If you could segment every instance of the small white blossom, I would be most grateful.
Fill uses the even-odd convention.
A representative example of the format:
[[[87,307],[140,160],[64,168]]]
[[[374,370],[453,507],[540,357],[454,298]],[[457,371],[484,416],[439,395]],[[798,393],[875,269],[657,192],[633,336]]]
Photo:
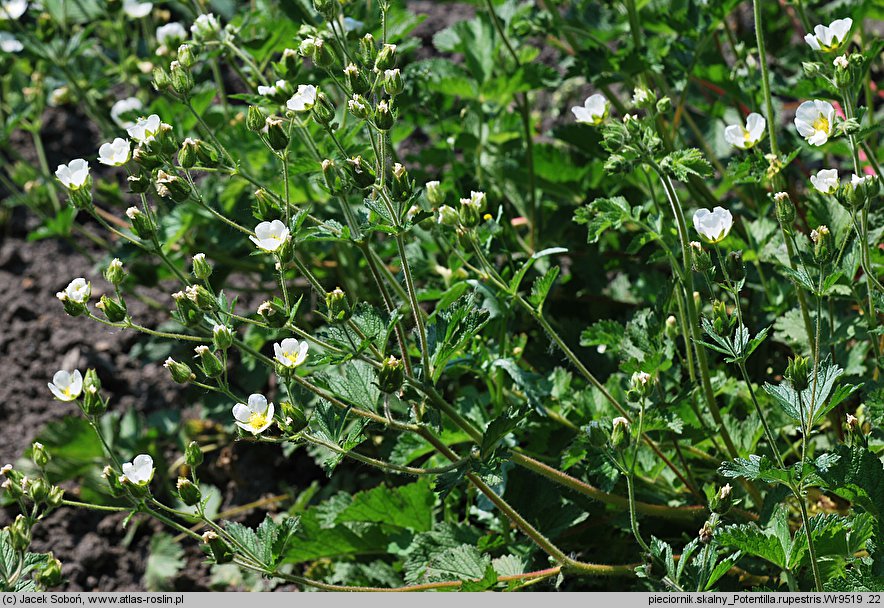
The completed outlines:
[[[85,185],[89,177],[89,164],[83,159],[75,159],[66,165],[62,164],[58,166],[55,175],[66,188],[73,190],[79,189]]]
[[[110,143],[105,143],[100,146],[99,151],[99,162],[106,165],[113,166],[120,166],[128,162],[131,156],[130,151],[130,144],[128,140],[120,138],[116,138]]]
[[[651,380],[651,375],[646,372],[634,372],[631,378],[633,385],[637,385],[646,386]]]
[[[874,176],[870,175],[859,176],[854,173],[851,178],[851,186],[855,189],[865,183],[872,182],[875,178]]]
[[[59,300],[69,300],[81,304],[85,304],[91,295],[91,284],[82,278],[77,278],[70,282],[63,292],[58,292],[56,295]]]
[[[10,472],[13,470],[13,465],[8,463],[0,467],[0,476],[5,476]]]
[[[220,31],[220,25],[214,14],[210,13],[206,14],[202,14],[198,17],[190,28],[191,32],[196,40],[205,39],[211,39],[217,35]]]
[[[140,210],[136,207],[128,207],[125,213],[130,220],[134,220],[137,216],[141,214]]]
[[[132,139],[141,144],[152,141],[158,132],[162,124],[160,118],[157,114],[152,114],[147,117],[142,117],[137,120],[135,124],[127,128],[127,132]]]
[[[4,53],[16,53],[22,51],[24,47],[20,41],[11,34],[7,32],[0,31],[0,50]]]
[[[813,49],[819,51],[830,52],[836,50],[844,43],[853,23],[851,18],[834,20],[828,27],[820,24],[815,26],[813,34],[809,33],[805,36],[806,43]]]
[[[0,4],[0,21],[7,20],[18,20],[26,11],[28,7],[28,3],[27,0],[3,0]]]
[[[348,108],[352,113],[357,114],[362,114],[367,112],[367,107],[359,95],[353,95],[353,97],[348,100]]]
[[[847,69],[849,67],[849,63],[846,55],[842,55],[835,58],[833,62],[834,67],[843,69]]]
[[[143,104],[138,98],[130,97],[115,102],[111,108],[110,116],[114,123],[121,127],[126,129],[134,125],[134,121],[123,118],[123,115],[138,112],[143,109]]]
[[[146,454],[140,454],[134,458],[132,462],[127,462],[122,465],[122,470],[123,474],[120,478],[120,482],[128,482],[140,486],[145,486],[149,484],[153,476],[155,471],[152,457]]]
[[[250,240],[254,242],[258,248],[266,252],[275,252],[282,245],[289,240],[290,234],[289,230],[281,220],[274,220],[271,222],[262,222],[257,225],[255,229],[255,236],[249,236]]]
[[[600,94],[594,94],[586,99],[583,106],[576,106],[572,107],[572,112],[576,118],[577,122],[595,125],[599,125],[608,114],[608,103],[604,96]]]
[[[766,120],[762,115],[753,112],[748,115],[745,127],[741,125],[730,125],[726,127],[724,135],[726,141],[737,148],[743,149],[747,149],[751,148],[755,145],[763,138],[766,127]]]
[[[272,402],[268,403],[266,397],[260,394],[253,394],[249,396],[248,404],[237,403],[233,408],[232,411],[237,426],[256,435],[267,429],[273,423],[274,405]]]
[[[156,37],[157,41],[160,45],[168,47],[175,42],[181,41],[187,38],[187,31],[180,22],[171,22],[157,28],[156,33]]]
[[[51,383],[47,385],[49,389],[58,400],[67,402],[73,401],[79,397],[82,392],[83,383],[83,379],[80,371],[75,369],[72,373],[64,370],[57,371],[54,375]]]
[[[647,89],[640,87],[635,87],[633,96],[632,101],[634,105],[641,105],[647,102],[649,98],[649,93]]]
[[[810,144],[818,146],[826,143],[834,131],[835,110],[831,103],[821,100],[805,101],[797,109],[794,123],[800,135],[806,139]]]
[[[822,169],[815,175],[810,175],[810,180],[815,189],[821,193],[826,194],[833,194],[839,185],[838,173],[836,169]]]
[[[733,224],[733,218],[730,212],[722,207],[717,206],[711,211],[704,209],[700,209],[696,211],[693,217],[693,221],[695,229],[704,239],[711,243],[717,243],[724,239],[729,233]]]
[[[274,343],[274,352],[276,361],[286,367],[293,368],[300,366],[306,359],[308,351],[309,345],[307,341],[299,341],[294,338],[286,338],[280,343]]]
[[[150,14],[153,7],[152,2],[140,2],[137,0],[123,0],[122,10],[129,18],[136,19],[143,18]]]
[[[306,112],[313,108],[316,102],[317,90],[314,85],[305,85],[303,84],[298,86],[297,92],[289,99],[286,105],[288,109],[297,112]]]

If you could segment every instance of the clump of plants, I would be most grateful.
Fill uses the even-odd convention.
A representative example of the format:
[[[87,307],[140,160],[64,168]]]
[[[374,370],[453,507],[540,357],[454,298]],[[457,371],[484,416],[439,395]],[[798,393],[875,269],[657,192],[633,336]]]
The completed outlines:
[[[881,353],[881,220],[877,81],[882,45],[865,22],[874,12],[867,5],[796,6],[787,16],[775,3],[715,3],[475,2],[476,13],[432,34],[433,55],[418,54],[420,17],[398,2],[257,2],[257,8],[227,12],[208,3],[78,2],[0,1],[1,85],[6,200],[43,218],[34,238],[88,239],[105,256],[92,276],[62,278],[57,297],[72,323],[143,334],[142,357],[161,361],[187,398],[146,420],[116,407],[96,370],[47,370],[48,394],[81,410],[41,435],[26,459],[3,468],[6,505],[17,515],[0,537],[0,590],[47,588],[64,583],[57,558],[28,552],[32,531],[55,508],[81,508],[125,513],[124,527],[149,517],[169,529],[152,542],[146,585],[161,590],[183,565],[180,543],[198,544],[220,582],[237,572],[239,586],[257,587],[285,582],[322,590],[838,590],[881,590],[884,574]],[[272,445],[287,462],[315,461],[328,476],[322,483],[278,485],[283,499],[252,522],[222,510],[212,462],[233,443]],[[45,109],[73,107],[92,121],[106,143],[51,170],[42,140]],[[37,163],[9,144],[13,131],[30,136]],[[162,311],[160,324],[129,311],[136,298]],[[165,301],[145,297],[146,289],[162,289]]]

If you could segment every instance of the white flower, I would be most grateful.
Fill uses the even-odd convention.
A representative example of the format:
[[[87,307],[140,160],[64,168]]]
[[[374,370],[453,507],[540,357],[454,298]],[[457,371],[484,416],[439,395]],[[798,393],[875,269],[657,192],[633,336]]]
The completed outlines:
[[[120,138],[116,138],[110,143],[105,143],[100,146],[99,151],[99,162],[106,165],[113,166],[121,166],[130,160],[130,144],[128,140]]]
[[[68,372],[64,370],[57,371],[54,375],[51,383],[48,383],[48,388],[58,400],[68,402],[73,401],[81,395],[82,391],[83,379],[81,373],[76,369],[72,372]]]
[[[128,207],[125,213],[130,220],[134,220],[135,218],[141,214],[140,210],[136,207]]]
[[[821,193],[826,194],[833,194],[839,185],[838,173],[836,169],[822,169],[815,175],[810,175],[810,180],[815,189]]]
[[[835,110],[831,103],[821,100],[805,101],[797,109],[794,123],[800,135],[813,145],[822,145],[826,143],[834,130]]]
[[[134,458],[132,462],[127,462],[122,465],[122,470],[123,474],[120,478],[121,481],[125,481],[140,486],[145,486],[149,484],[153,476],[155,471],[152,457],[146,454],[140,454]]]
[[[274,220],[271,222],[262,222],[257,225],[255,229],[255,236],[250,236],[250,240],[254,242],[258,248],[266,252],[274,252],[288,240],[290,235],[289,230],[281,220]]]
[[[711,212],[707,209],[700,209],[694,214],[693,219],[694,226],[697,232],[706,240],[711,243],[716,243],[722,240],[727,236],[731,229],[733,224],[733,218],[730,212],[722,207],[716,206]]]
[[[294,368],[302,364],[306,359],[309,346],[306,340],[300,342],[294,338],[286,338],[280,343],[274,343],[274,347],[275,359],[285,367]]]
[[[851,18],[834,20],[828,27],[821,25],[816,25],[813,34],[808,33],[805,37],[805,40],[812,49],[819,51],[830,52],[836,50],[844,43],[853,23]]]
[[[114,123],[123,128],[128,128],[136,124],[131,120],[122,119],[122,115],[138,112],[144,107],[142,103],[138,98],[132,97],[131,97],[114,102],[110,112],[110,116]]]
[[[833,64],[834,67],[844,69],[846,70],[849,66],[849,62],[846,55],[840,55],[834,59]]]
[[[875,178],[874,176],[870,175],[859,176],[854,173],[851,178],[851,186],[855,189],[865,183],[872,182]]]
[[[77,303],[84,304],[87,302],[91,294],[91,284],[82,278],[76,278],[68,284],[64,291],[56,293],[58,300],[70,300]]]
[[[220,25],[216,17],[211,13],[206,14],[201,14],[194,22],[190,29],[195,39],[211,39],[220,32]]]
[[[0,4],[0,21],[11,19],[12,20],[17,20],[26,12],[28,5],[27,0],[3,0]]]
[[[302,85],[298,86],[297,92],[293,96],[286,104],[289,109],[296,112],[302,112],[309,111],[315,104],[317,93],[317,88],[313,85]]]
[[[0,50],[4,53],[15,53],[20,52],[24,48],[21,42],[16,39],[12,34],[0,31]]]
[[[764,117],[757,113],[750,113],[747,118],[745,127],[738,125],[729,125],[725,130],[724,136],[726,141],[737,148],[746,149],[752,148],[755,145],[763,138],[766,127],[766,121]]]
[[[179,22],[171,22],[157,28],[155,36],[156,35],[157,42],[161,45],[166,46],[171,42],[184,40],[187,36],[187,32],[183,25]]]
[[[635,87],[633,96],[632,101],[634,105],[641,105],[647,102],[649,98],[649,94],[648,90],[640,87]]]
[[[60,164],[55,173],[56,176],[66,188],[73,190],[79,189],[85,185],[89,177],[89,164],[83,159],[73,159],[68,165]]]
[[[260,394],[253,394],[249,396],[248,405],[239,403],[233,407],[232,412],[237,426],[256,435],[267,429],[273,423],[274,405],[272,402],[268,403],[267,398]]]
[[[631,378],[633,385],[640,385],[645,386],[649,383],[651,379],[651,375],[646,372],[634,372]]]
[[[129,18],[136,19],[146,17],[151,11],[153,7],[152,3],[148,2],[138,2],[138,0],[123,0],[122,10]]]
[[[575,116],[577,122],[597,125],[601,123],[608,114],[608,103],[604,96],[600,94],[594,94],[586,99],[583,106],[576,106],[572,107],[572,112]]]
[[[161,123],[160,117],[154,113],[149,116],[139,118],[135,124],[127,128],[127,132],[137,143],[146,143],[152,141],[160,129]]]
[[[0,467],[0,476],[7,476],[5,475],[13,470],[13,465],[8,463]]]

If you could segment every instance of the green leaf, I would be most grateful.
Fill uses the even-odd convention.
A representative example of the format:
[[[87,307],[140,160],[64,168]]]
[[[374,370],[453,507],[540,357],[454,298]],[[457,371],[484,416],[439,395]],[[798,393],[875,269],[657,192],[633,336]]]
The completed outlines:
[[[489,557],[480,553],[476,547],[466,544],[445,550],[432,558],[426,571],[428,581],[467,580],[480,580],[484,578],[487,568],[492,564]]]
[[[782,544],[772,530],[764,530],[754,524],[745,524],[725,526],[716,531],[714,538],[721,545],[728,548],[736,549],[746,554],[756,556],[774,564],[781,568],[785,568],[786,556]]]
[[[618,196],[611,198],[598,198],[576,211],[573,219],[576,224],[586,224],[588,232],[587,243],[596,243],[605,231],[612,229],[619,229],[623,223],[634,219],[633,210],[624,197]]]
[[[557,265],[549,268],[547,272],[542,276],[537,278],[533,284],[531,292],[528,300],[537,310],[542,310],[543,305],[555,280],[560,273],[560,269]]]
[[[695,148],[689,148],[674,151],[662,159],[660,165],[663,170],[680,181],[686,181],[689,175],[694,175],[700,177],[711,177],[713,173],[711,165],[705,158],[700,150]]]
[[[173,589],[172,582],[174,578],[185,564],[183,548],[175,541],[171,535],[164,533],[160,533],[152,536],[145,572],[145,586],[150,591],[167,591]]]
[[[355,418],[348,423],[346,412],[324,400],[320,400],[309,422],[309,427],[314,434],[329,443],[337,444],[343,451],[352,450],[366,439],[362,432],[366,424],[366,418]],[[337,466],[344,459],[344,454],[329,450],[327,455],[322,464],[329,476]]]
[[[559,247],[555,247],[542,250],[533,254],[529,258],[516,273],[510,282],[509,287],[509,291],[514,294],[518,292],[521,282],[528,271],[536,260],[551,255],[555,255],[561,253],[565,253],[569,250]]]
[[[433,314],[427,327],[428,348],[432,354],[431,359],[433,366],[433,381],[437,381],[445,371],[445,367],[458,351],[462,348],[482,329],[489,319],[489,313],[486,309],[477,305],[478,296],[476,292],[472,292],[455,301],[452,305],[445,309],[437,309]]]
[[[821,479],[825,488],[860,507],[875,517],[879,527],[879,537],[881,533],[881,519],[884,514],[884,466],[878,456],[864,447],[859,446],[849,447],[842,444],[835,449],[835,454],[839,456],[839,460],[824,470],[818,470],[817,473]]]
[[[355,494],[349,505],[335,516],[335,523],[350,522],[376,522],[422,532],[432,529],[434,521],[433,510],[436,500],[429,479],[423,478],[418,481],[407,485],[391,488],[382,485],[367,491]]]
[[[380,392],[375,381],[376,373],[371,365],[361,360],[353,360],[344,365],[335,366],[332,373],[322,374],[330,388],[347,403],[371,411],[376,411],[380,396]]]
[[[809,425],[813,425],[829,411],[859,387],[854,387],[836,392],[833,399],[828,400],[835,382],[843,373],[843,369],[836,364],[832,364],[828,355],[820,364],[815,378],[808,378],[808,387],[799,392],[795,390],[790,381],[785,380],[779,385],[764,384],[763,389],[768,393],[787,415],[803,424],[807,424],[811,414],[813,419],[809,421]]]
[[[760,480],[770,483],[779,483],[788,484],[791,479],[790,471],[780,469],[766,456],[760,456],[752,454],[748,459],[738,458],[732,461],[728,461],[722,464],[718,471],[724,476],[731,478],[745,478],[749,480]]]

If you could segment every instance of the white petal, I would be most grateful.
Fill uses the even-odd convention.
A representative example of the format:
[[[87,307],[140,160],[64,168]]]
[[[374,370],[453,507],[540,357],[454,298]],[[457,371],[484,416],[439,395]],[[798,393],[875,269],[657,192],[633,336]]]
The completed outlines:
[[[804,41],[813,49],[817,51],[822,50],[820,46],[815,35],[809,33],[805,35]]]
[[[268,408],[268,403],[266,397],[258,393],[249,395],[248,406],[250,410],[254,413],[264,413]]]
[[[743,128],[738,125],[730,125],[725,128],[724,137],[727,142],[732,145],[739,148],[744,148],[746,144],[743,133]]]
[[[248,406],[244,404],[238,403],[232,408],[232,413],[236,421],[246,423],[250,418],[252,412]]]

